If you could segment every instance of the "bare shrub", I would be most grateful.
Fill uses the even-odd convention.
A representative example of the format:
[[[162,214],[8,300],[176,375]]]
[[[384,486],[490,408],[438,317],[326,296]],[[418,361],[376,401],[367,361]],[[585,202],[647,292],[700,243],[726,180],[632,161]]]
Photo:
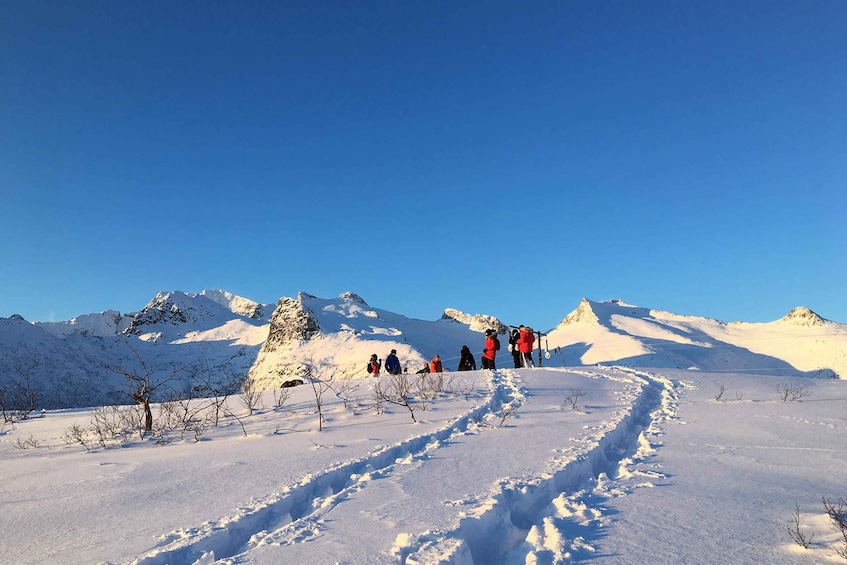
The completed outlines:
[[[716,401],[722,401],[722,398],[726,391],[726,387],[724,385],[720,385],[719,387],[719,391],[716,395],[715,397]]]
[[[842,540],[835,549],[837,554],[841,557],[847,560],[847,499],[839,498],[837,502],[832,502],[829,498],[823,497],[822,500],[825,510],[835,529],[840,535]]]
[[[17,362],[13,367],[18,376],[12,379],[9,388],[0,388],[0,414],[4,422],[9,423],[24,420],[36,409],[41,392],[35,385],[32,376],[39,363],[36,358],[27,363]]]
[[[336,382],[333,387],[333,391],[336,395],[342,401],[345,408],[348,408],[353,395],[359,388],[360,385],[348,379],[344,379]]]
[[[498,426],[502,427],[508,418],[515,414],[517,412],[518,406],[510,404],[506,404],[508,405],[504,405],[501,411],[501,419]]]
[[[778,387],[778,392],[780,397],[783,402],[800,400],[798,399],[809,396],[813,393],[809,388],[804,385],[798,385],[791,383],[787,383]]]
[[[374,387],[375,406],[379,406],[378,413],[381,413],[381,409],[386,403],[404,407],[408,410],[413,422],[417,422],[414,412],[418,407],[413,398],[413,392],[415,385],[413,376],[406,374],[399,375],[391,375],[378,381]]]
[[[274,401],[274,409],[279,409],[283,407],[291,397],[291,387],[284,387],[282,388],[276,389],[273,391]]]
[[[336,373],[336,369],[328,366],[319,367],[311,361],[306,364],[304,377],[311,387],[314,395],[316,411],[318,416],[319,424],[318,431],[322,431],[322,427],[325,420],[323,413],[323,395],[328,391],[333,389]]]
[[[565,400],[564,406],[570,406],[570,408],[577,411],[581,411],[581,408],[579,406],[579,399],[586,394],[581,391],[572,389],[571,394],[566,397]]]
[[[29,437],[24,440],[18,437],[14,443],[12,444],[14,448],[21,450],[36,448],[40,446],[39,442],[36,440],[32,434],[30,434]]]
[[[88,433],[86,429],[74,423],[67,431],[63,439],[67,445],[76,444],[81,444],[87,451],[91,452],[91,446],[88,437]]]
[[[795,502],[795,510],[790,521],[786,524],[786,530],[790,538],[798,545],[806,549],[810,547],[815,534],[807,534],[802,531],[800,521],[800,511],[799,504]]]
[[[250,416],[254,413],[254,411],[262,409],[262,391],[256,385],[254,381],[250,379],[246,379],[242,386],[240,399],[241,403],[247,410]]]
[[[195,371],[183,368],[191,376],[193,384],[192,389],[194,395],[205,398],[211,408],[208,417],[215,427],[219,426],[221,417],[227,415],[226,404],[229,397],[240,390],[244,379],[239,375],[232,373],[226,369],[217,372],[213,372],[206,361],[203,370]]]

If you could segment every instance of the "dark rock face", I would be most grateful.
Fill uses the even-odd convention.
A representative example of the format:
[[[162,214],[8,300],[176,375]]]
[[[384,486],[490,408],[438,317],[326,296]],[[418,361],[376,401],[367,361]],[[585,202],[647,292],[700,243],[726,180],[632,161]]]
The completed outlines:
[[[302,304],[300,300],[283,297],[279,301],[270,321],[269,335],[261,351],[265,353],[274,351],[282,345],[291,341],[297,341],[308,340],[320,331],[320,326],[313,312]]]

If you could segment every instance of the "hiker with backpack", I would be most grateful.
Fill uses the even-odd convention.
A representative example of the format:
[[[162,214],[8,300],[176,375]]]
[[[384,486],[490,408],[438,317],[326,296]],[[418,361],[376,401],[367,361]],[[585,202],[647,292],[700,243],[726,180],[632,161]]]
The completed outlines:
[[[476,370],[476,363],[474,358],[468,346],[464,345],[461,351],[461,355],[458,367],[458,371],[463,371]]]
[[[532,352],[535,339],[534,333],[531,327],[520,325],[520,337],[518,341],[519,347],[523,360],[523,366],[527,368],[536,366],[532,358]]]
[[[378,359],[377,354],[372,354],[368,364],[368,372],[374,376],[378,377],[381,367],[381,361]]]
[[[397,375],[401,374],[402,370],[399,360],[396,354],[396,349],[392,349],[390,353],[385,360],[385,367],[387,372],[392,375]]]
[[[482,357],[482,369],[495,369],[495,365],[496,351],[500,349],[500,344],[495,331],[496,330],[490,329],[485,332],[486,339]]]

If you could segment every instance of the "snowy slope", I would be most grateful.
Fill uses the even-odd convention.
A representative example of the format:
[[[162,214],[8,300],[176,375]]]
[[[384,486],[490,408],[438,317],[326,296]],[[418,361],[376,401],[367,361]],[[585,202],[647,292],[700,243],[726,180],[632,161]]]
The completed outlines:
[[[847,326],[825,320],[806,308],[796,309],[780,320],[768,323],[727,323],[707,318],[681,315],[634,306],[621,301],[597,302],[583,299],[577,309],[566,317],[545,339],[552,358],[547,362],[553,366],[568,365],[619,364],[636,367],[690,368],[713,371],[765,371],[771,374],[802,374],[807,376],[847,378]]]
[[[352,292],[328,300],[301,292],[296,298],[282,297],[276,305],[261,304],[217,289],[199,293],[161,292],[137,313],[123,314],[112,310],[80,316],[65,322],[32,324],[16,316],[0,320],[0,389],[9,400],[19,393],[26,381],[39,390],[38,406],[49,408],[74,407],[122,401],[123,376],[104,368],[104,364],[141,371],[136,354],[158,378],[164,378],[179,368],[187,369],[174,384],[185,391],[198,371],[208,378],[248,377],[262,389],[278,387],[286,381],[301,379],[308,367],[330,368],[338,378],[367,378],[366,363],[372,353],[383,359],[394,348],[404,368],[413,374],[438,352],[447,370],[456,368],[462,345],[468,345],[480,365],[484,329],[494,328],[502,332],[498,366],[511,366],[512,360],[506,349],[505,326],[491,314],[467,314],[448,307],[440,319],[430,321],[411,318],[373,306]],[[595,302],[586,299],[555,328],[541,339],[543,365],[552,367],[609,364],[654,368],[672,368],[829,377],[847,377],[847,326],[822,319],[808,309],[798,308],[779,321],[763,324],[731,323],[634,306],[621,301]]]
[[[246,563],[510,565],[578,563],[732,565],[842,563],[835,552],[846,547],[825,514],[821,498],[847,499],[847,427],[844,422],[845,381],[803,378],[809,397],[783,403],[775,389],[799,384],[796,377],[669,370],[653,372],[628,368],[587,367],[583,368],[480,371],[444,374],[444,390],[411,420],[406,409],[391,405],[381,412],[373,409],[374,378],[362,380],[348,403],[331,393],[324,398],[324,426],[320,431],[311,387],[295,387],[282,407],[268,390],[262,407],[249,414],[236,398],[229,399],[233,414],[198,438],[175,436],[166,444],[132,435],[124,448],[85,447],[65,441],[71,427],[91,425],[88,410],[49,412],[13,425],[0,425],[0,503],[9,519],[3,522],[3,561],[19,565],[113,563],[192,565]],[[812,542],[807,550],[793,543],[786,529],[798,507],[799,528]],[[715,399],[721,385],[729,391],[722,400]],[[566,399],[578,393],[575,407]]]

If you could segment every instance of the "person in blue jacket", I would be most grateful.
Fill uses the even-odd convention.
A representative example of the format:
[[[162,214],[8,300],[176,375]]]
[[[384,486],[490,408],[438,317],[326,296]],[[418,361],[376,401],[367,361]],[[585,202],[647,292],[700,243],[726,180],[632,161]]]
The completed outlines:
[[[389,374],[396,375],[401,374],[402,371],[399,360],[396,354],[396,349],[392,349],[390,353],[385,360],[385,366],[386,370]]]

